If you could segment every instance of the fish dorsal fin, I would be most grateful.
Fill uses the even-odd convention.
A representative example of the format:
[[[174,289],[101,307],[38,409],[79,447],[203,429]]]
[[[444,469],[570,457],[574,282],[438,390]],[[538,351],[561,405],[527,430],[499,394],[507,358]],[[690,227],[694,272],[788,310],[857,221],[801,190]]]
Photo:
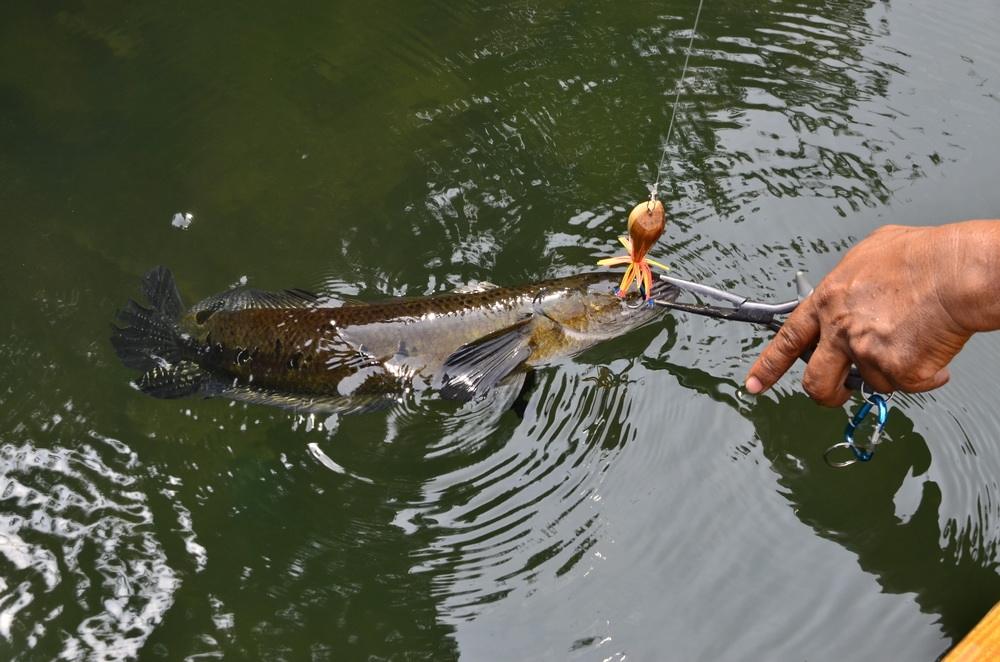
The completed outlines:
[[[290,289],[276,292],[260,290],[244,286],[240,286],[205,300],[194,307],[199,309],[235,311],[257,309],[311,308],[317,306],[319,302],[319,297],[307,291],[298,289]]]
[[[531,355],[533,350],[531,339],[533,316],[529,315],[514,324],[462,346],[447,358],[442,368],[440,380],[440,392],[444,398],[464,401],[481,398],[492,388],[523,365]]]

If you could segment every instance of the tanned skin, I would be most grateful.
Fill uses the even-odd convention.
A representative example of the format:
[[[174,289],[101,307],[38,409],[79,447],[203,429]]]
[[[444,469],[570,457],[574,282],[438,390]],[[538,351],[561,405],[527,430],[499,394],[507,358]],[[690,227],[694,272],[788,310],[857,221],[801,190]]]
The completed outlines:
[[[974,333],[1000,329],[1000,220],[972,220],[934,227],[883,226],[852,248],[788,319],[751,368],[744,384],[750,393],[759,393],[771,387],[811,345],[819,343],[803,375],[802,386],[807,394],[822,405],[840,406],[851,396],[844,384],[850,365],[855,363],[867,385],[879,392],[924,392],[940,387],[950,379],[948,364]]]

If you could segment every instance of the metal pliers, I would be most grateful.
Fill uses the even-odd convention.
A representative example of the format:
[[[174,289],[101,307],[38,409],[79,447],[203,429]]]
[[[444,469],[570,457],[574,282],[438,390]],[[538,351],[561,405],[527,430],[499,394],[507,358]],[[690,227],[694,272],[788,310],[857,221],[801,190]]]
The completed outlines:
[[[686,291],[701,297],[727,302],[730,306],[719,306],[700,303],[686,303],[669,300],[655,299],[650,300],[654,305],[712,318],[757,324],[777,332],[784,323],[776,318],[791,313],[807,297],[812,293],[813,287],[806,278],[804,272],[798,271],[795,276],[797,299],[775,303],[756,301],[744,296],[700,283],[660,274],[658,278],[682,291]],[[845,381],[845,386],[852,390],[862,390],[863,381],[856,367],[852,366]],[[815,349],[815,345],[799,356],[803,361],[808,362]]]
[[[700,303],[685,303],[672,300],[654,298],[649,300],[653,305],[718,319],[747,322],[764,326],[775,332],[779,331],[784,323],[776,317],[791,313],[814,289],[800,270],[795,276],[797,299],[774,303],[754,301],[747,297],[699,283],[665,275],[658,275],[659,279],[679,289],[701,297],[727,302],[728,306],[719,306]],[[847,388],[861,392],[866,401],[849,421],[844,432],[844,440],[828,448],[823,457],[831,467],[840,468],[859,462],[868,462],[873,456],[875,447],[880,443],[888,412],[888,404],[893,395],[871,392],[866,386],[856,366],[852,365],[844,382]],[[868,444],[860,447],[854,440],[854,433],[860,423],[871,412],[875,413],[875,426]],[[832,456],[839,449],[846,449],[851,453],[847,459],[837,460]],[[808,362],[815,349],[815,344],[800,355],[803,361]]]

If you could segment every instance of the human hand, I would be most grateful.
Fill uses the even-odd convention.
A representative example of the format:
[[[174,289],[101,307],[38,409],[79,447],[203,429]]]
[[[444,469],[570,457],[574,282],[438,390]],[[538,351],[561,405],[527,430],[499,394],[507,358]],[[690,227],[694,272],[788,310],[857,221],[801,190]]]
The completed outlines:
[[[817,344],[801,382],[806,393],[823,405],[840,406],[851,396],[844,384],[851,362],[857,366],[864,381],[877,392],[921,392],[939,387],[949,380],[948,364],[974,332],[995,329],[1000,323],[996,292],[1000,268],[1000,221],[972,221],[929,228],[890,226],[880,228],[850,250],[841,261],[791,315],[749,371],[745,386],[750,393],[758,393],[772,386],[807,349]]]

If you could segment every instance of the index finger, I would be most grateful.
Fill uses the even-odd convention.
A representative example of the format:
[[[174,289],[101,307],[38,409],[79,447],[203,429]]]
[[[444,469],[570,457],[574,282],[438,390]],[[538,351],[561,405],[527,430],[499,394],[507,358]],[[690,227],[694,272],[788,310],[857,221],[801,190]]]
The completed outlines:
[[[820,330],[819,322],[811,297],[807,297],[788,318],[776,335],[764,349],[750,370],[745,383],[747,391],[754,394],[767,390],[790,368],[801,355],[818,341]]]

